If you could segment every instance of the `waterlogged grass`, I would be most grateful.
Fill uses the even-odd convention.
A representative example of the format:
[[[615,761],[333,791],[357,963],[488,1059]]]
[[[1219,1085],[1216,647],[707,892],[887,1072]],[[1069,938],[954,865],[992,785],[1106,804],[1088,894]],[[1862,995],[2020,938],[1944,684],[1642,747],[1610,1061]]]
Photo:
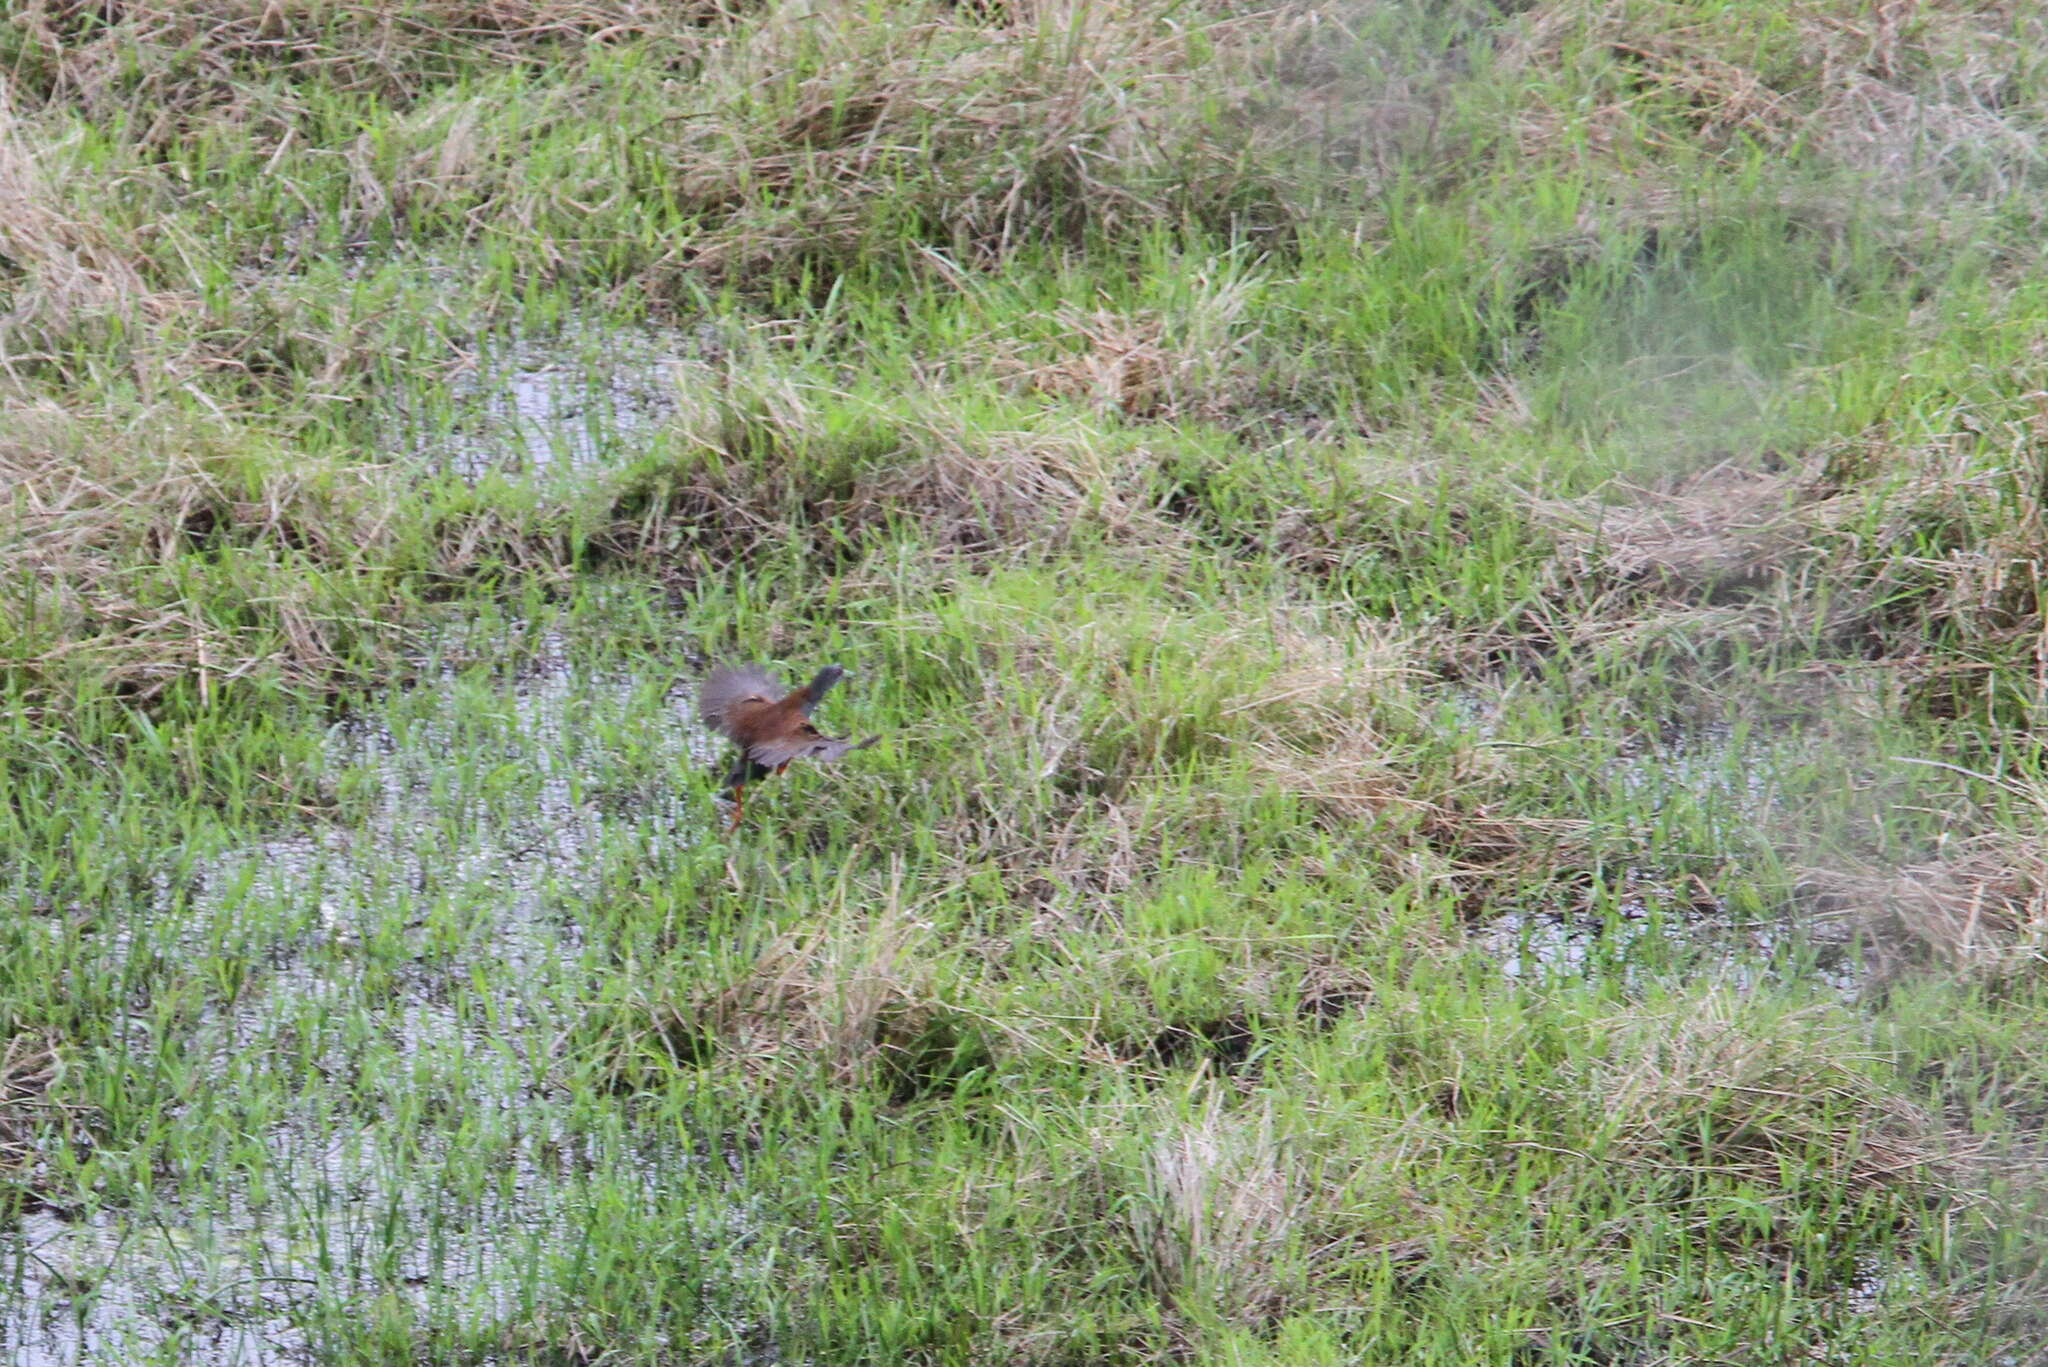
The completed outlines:
[[[1836,994],[1795,945],[1730,961],[1680,934],[1627,944],[1627,963],[1514,976],[1464,932],[1460,878],[1381,821],[1320,821],[1296,783],[1201,737],[1284,744],[1308,708],[1273,641],[1217,642],[1177,592],[1120,584],[1122,628],[1069,636],[1029,617],[1020,579],[997,595],[934,594],[953,615],[911,635],[857,603],[846,614],[873,684],[835,698],[836,713],[892,730],[863,772],[804,774],[761,795],[738,839],[717,837],[704,738],[676,707],[689,668],[659,597],[609,589],[503,623],[488,609],[418,649],[414,684],[331,715],[310,709],[247,741],[296,778],[302,814],[233,813],[159,793],[152,810],[186,830],[180,849],[123,821],[97,831],[95,869],[133,853],[125,887],[58,876],[17,920],[15,1010],[61,1032],[71,1068],[49,1095],[75,1134],[43,1148],[15,1251],[11,1345],[28,1358],[116,1352],[137,1361],[549,1357],[598,1341],[627,1359],[1168,1355],[1190,1338],[1216,1359],[1464,1353],[1495,1359],[1739,1355],[1773,1343],[1908,1359],[1954,1346],[1929,1306],[1977,1307],[1994,1259],[2025,1259],[2004,1222],[1980,1216],[1984,1150],[2032,1087],[2010,1007],[1962,986],[1881,1009]],[[1558,839],[1621,861],[1638,881],[1699,876],[1755,905],[1783,876],[1744,868],[1754,829],[1700,812],[1740,778],[1580,753],[1557,730],[1551,739],[1609,797]],[[1528,705],[1462,734],[1450,708],[1380,678],[1372,706],[1409,716],[1410,792],[1467,762],[1483,731],[1534,733]],[[1088,709],[1075,678],[1219,657],[1237,667],[1160,692],[1185,724],[1115,744],[1116,708]],[[1042,737],[931,772],[921,756],[959,741],[988,697]],[[49,848],[71,825],[64,784],[20,846]],[[1795,783],[1792,795],[1730,793],[1733,805],[1844,802],[1836,790]],[[1949,1080],[1960,1038],[2008,1064]],[[1587,887],[1591,915],[1624,915],[1622,881]],[[1126,775],[1089,763],[1090,747],[1148,758]],[[126,761],[138,788],[166,762],[143,751]],[[1015,652],[1051,639],[1066,653],[1041,666]],[[980,654],[993,688],[947,671]],[[1063,768],[1054,715],[1076,707]],[[1944,1123],[1962,1105],[1991,1131]]]
[[[36,10],[0,32],[0,297],[0,765],[0,1342],[12,1362],[2028,1363],[2048,1336],[2039,1163],[2044,1073],[2041,513],[2040,24],[2021,11],[1559,2],[1238,13],[1189,5],[186,7]],[[729,837],[690,691],[715,656],[852,668],[822,720],[882,745],[760,786]]]
[[[1953,1331],[1923,1328],[1956,1230],[1902,1221],[1902,1205],[1959,1198],[1971,1144],[1944,1132],[1919,1057],[1892,1034],[1934,1028],[1925,1010],[1875,1017],[1805,982],[1796,952],[1737,981],[1674,940],[1636,970],[1517,980],[1462,936],[1455,878],[1361,857],[1394,843],[1372,823],[1317,824],[1298,793],[1184,733],[1156,732],[1141,772],[1064,771],[1119,788],[1101,807],[1021,791],[1047,754],[990,746],[982,780],[924,773],[913,744],[979,691],[919,671],[935,655],[1009,651],[1058,633],[1024,621],[1014,592],[904,639],[852,609],[881,682],[835,701],[863,724],[907,723],[864,773],[807,774],[762,795],[738,840],[715,835],[704,737],[678,712],[670,611],[657,598],[610,590],[503,624],[487,611],[419,652],[415,684],[348,710],[280,718],[265,747],[298,772],[304,815],[233,815],[159,795],[155,810],[190,830],[178,854],[145,873],[163,838],[117,824],[96,842],[106,862],[132,841],[135,874],[123,889],[56,881],[19,920],[17,1011],[47,1011],[77,1069],[56,1090],[77,1138],[45,1148],[16,1252],[13,1344],[26,1356],[118,1352],[135,1360],[546,1356],[592,1340],[646,1360],[1026,1352],[1145,1357],[1199,1335],[1213,1354],[1405,1352],[1726,1354],[1770,1343],[1923,1354]],[[1021,720],[1058,709],[1081,670],[1216,656],[1217,644],[1155,591],[1125,588],[1125,629],[1072,639],[1054,669],[1002,662],[1004,707]],[[1181,713],[1254,745],[1284,655],[1251,640],[1231,644],[1243,697],[1212,682],[1168,698]],[[1749,834],[1701,820],[1661,840],[1618,798],[1593,826],[1649,864],[1668,840],[1694,859],[1739,855]],[[899,803],[929,828],[904,832],[879,807]],[[57,804],[30,846],[69,826]],[[1115,713],[1075,719],[1084,741]],[[1647,781],[1608,765],[1619,793]],[[1016,787],[1000,811],[962,811]]]

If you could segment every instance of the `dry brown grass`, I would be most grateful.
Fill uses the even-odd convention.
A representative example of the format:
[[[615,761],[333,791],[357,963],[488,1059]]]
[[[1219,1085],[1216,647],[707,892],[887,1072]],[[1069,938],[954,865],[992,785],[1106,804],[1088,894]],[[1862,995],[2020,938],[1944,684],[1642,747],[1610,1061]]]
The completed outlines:
[[[1953,972],[1997,975],[2035,970],[2048,959],[2048,853],[1999,833],[1960,842],[1941,857],[1892,868],[1807,869],[1797,891],[1824,925],[1858,938],[1877,985],[1888,982],[1904,969],[1932,964]]]
[[[716,1066],[733,1076],[810,1086],[822,1077],[835,1087],[854,1088],[878,1081],[904,1099],[946,1082],[985,1051],[984,1035],[1020,1052],[1037,1048],[1032,1023],[976,1013],[972,1006],[940,1001],[935,985],[940,973],[930,932],[900,900],[902,886],[893,881],[885,887],[866,888],[768,943],[723,986],[681,999],[644,1000],[627,1006],[602,1050],[620,1081],[631,1080],[651,1059]]]
[[[0,1046],[0,1210],[10,1209],[16,1194],[33,1189],[41,1144],[54,1134],[60,1141],[71,1137],[67,1132],[73,1118],[47,1095],[63,1071],[65,1061],[59,1037],[52,1031],[15,1028]]]
[[[1298,1108],[1286,1097],[1221,1080],[1203,1080],[1168,1092],[1103,1126],[1099,1149],[1124,1148],[1127,1174],[1119,1185],[1130,1193],[1105,1214],[1128,1237],[1152,1292],[1172,1317],[1220,1318],[1250,1327],[1268,1326],[1344,1296],[1360,1263],[1415,1267],[1449,1244],[1471,1257],[1483,1254],[1451,1212],[1435,1204],[1417,1182],[1458,1143],[1435,1117],[1419,1112],[1388,1124],[1347,1130],[1331,1115]],[[1145,1137],[1141,1148],[1115,1144],[1118,1133]],[[1319,1081],[1303,1078],[1297,1092],[1318,1093]]]
[[[1580,855],[1586,822],[1540,818],[1501,809],[1515,775],[1502,750],[1469,747],[1450,763],[1420,763],[1415,749],[1428,724],[1415,716],[1416,656],[1428,643],[1337,615],[1269,603],[1230,620],[1187,622],[1151,612],[1120,621],[1112,607],[1052,619],[967,590],[958,601],[961,619],[926,618],[919,627],[937,641],[966,623],[988,648],[950,682],[966,700],[961,710],[916,736],[913,744],[968,756],[990,774],[1013,774],[1024,801],[997,782],[961,786],[933,818],[934,830],[964,869],[996,867],[1014,899],[1055,935],[1063,925],[1113,926],[1122,900],[1170,861],[1169,850],[1206,848],[1208,832],[1231,829],[1252,797],[1280,793],[1299,800],[1305,819],[1348,841],[1371,829],[1384,879],[1453,886],[1476,907],[1491,890]],[[1210,776],[1189,793],[1179,791],[1190,769]]]
[[[1496,24],[1513,21],[1504,6],[1452,3],[1427,10],[1316,3],[1312,0],[1284,0],[1263,14],[1259,40],[1241,53],[1243,79],[1260,93],[1247,112],[1271,139],[1340,174],[1362,193],[1364,202],[1404,182],[1455,179],[1477,147],[1495,137],[1495,128],[1462,116],[1460,106],[1472,97],[1471,49],[1490,45]],[[1390,18],[1402,36],[1371,33],[1377,24]]]
[[[1944,679],[1966,692],[1989,683],[1986,661],[2030,661],[2048,698],[2048,675],[2038,656],[2041,514],[2037,494],[2017,481],[2012,470],[1977,451],[1970,437],[1912,444],[1871,433],[1768,471],[1726,461],[1663,488],[1615,486],[1578,500],[1538,504],[1537,514],[1557,538],[1556,594],[1581,606],[1576,627],[1586,638],[1749,642],[1757,646],[1819,634],[1893,666],[1894,678],[1911,690]]]
[[[1428,882],[1499,874],[1503,863],[1552,841],[1536,823],[1501,820],[1485,810],[1484,795],[1499,788],[1509,775],[1497,752],[1467,751],[1460,762],[1423,789],[1407,763],[1409,719],[1402,716],[1407,690],[1420,678],[1418,641],[1383,630],[1346,642],[1306,617],[1279,630],[1278,644],[1287,664],[1252,693],[1229,706],[1227,714],[1242,718],[1247,733],[1239,742],[1262,784],[1302,799],[1332,830],[1376,822],[1388,825],[1390,873]]]
[[[7,305],[0,317],[0,367],[11,380],[21,380],[23,368],[47,361],[54,338],[112,320],[146,328],[153,319],[179,307],[174,296],[151,290],[136,267],[137,246],[79,207],[78,187],[59,185],[48,147],[39,145],[18,119],[4,83],[0,83],[0,297]]]
[[[917,927],[901,915],[884,914],[865,927],[846,922],[782,935],[764,950],[746,976],[698,1008],[698,1021],[720,1041],[722,1054],[748,1071],[820,1070],[838,1086],[855,1085],[876,1063],[886,1041],[888,1021],[929,998],[928,965],[920,966],[910,949]]]
[[[0,534],[25,581],[3,604],[18,650],[0,666],[50,687],[86,676],[139,700],[149,700],[175,679],[194,677],[202,696],[256,671],[274,671],[304,683],[333,670],[340,656],[336,633],[348,629],[309,568],[372,564],[389,545],[394,497],[375,468],[327,466],[236,446],[233,434],[170,421],[145,438],[44,405],[10,406],[0,420],[0,482],[10,493],[0,510]],[[173,568],[194,550],[247,555],[234,576],[250,599],[224,607],[193,591],[200,581]]]
[[[1686,143],[1740,156],[1750,145],[1820,156],[1867,178],[1871,191],[1900,197],[1936,188],[1999,200],[2038,180],[2048,165],[2048,125],[2028,101],[2012,99],[2018,64],[2048,40],[2048,21],[2030,4],[1923,4],[1894,0],[1873,4],[1820,0],[1768,6],[1732,4],[1683,9],[1563,1],[1535,7],[1510,53],[1510,62],[1536,70],[1561,62],[1569,50],[1601,51],[1614,57],[1630,83],[1617,100],[1580,117],[1578,111],[1531,109],[1521,131],[1527,151],[1552,148],[1565,135],[1615,147],[1658,132],[1640,119],[1642,97],[1649,96],[1684,121]]]
[[[1672,489],[1618,487],[1624,500],[1551,507],[1550,513],[1565,525],[1560,546],[1571,571],[1581,577],[1641,586],[1694,603],[1717,592],[1751,587],[1783,567],[1787,557],[1807,548],[1793,516],[1794,481],[1787,476],[1723,462],[1686,478]]]
[[[1410,752],[1419,723],[1410,713],[1412,691],[1427,675],[1418,663],[1441,644],[1391,629],[1361,630],[1307,613],[1278,617],[1265,629],[1285,664],[1222,709],[1233,724],[1230,747],[1244,755],[1260,786],[1301,798],[1321,824],[1335,831],[1371,824],[1382,828],[1387,877],[1455,886],[1466,900],[1483,897],[1486,890],[1573,856],[1584,822],[1503,815],[1492,806],[1511,785],[1512,769],[1500,750],[1464,749],[1453,763],[1432,765],[1424,780]]]
[[[1298,1154],[1288,1151],[1270,1113],[1237,1112],[1214,1091],[1190,1114],[1176,1115],[1165,1105],[1145,1128],[1154,1134],[1146,1167],[1148,1199],[1134,1206],[1129,1219],[1138,1254],[1154,1293],[1169,1310],[1181,1307],[1191,1298],[1235,1319],[1261,1323],[1276,1318],[1307,1289],[1293,1282],[1301,1260],[1290,1256],[1328,1195],[1321,1191]]]
[[[681,456],[669,464],[627,472],[613,481],[614,518],[606,543],[623,552],[666,547],[714,568],[809,537],[823,553],[854,559],[865,543],[899,529],[938,553],[1031,557],[1051,553],[1086,531],[1152,546],[1168,546],[1180,537],[1145,501],[1155,461],[1143,448],[1102,443],[1078,416],[1029,427],[988,427],[932,393],[884,403],[809,385],[765,365],[718,373],[706,369],[682,377],[683,407],[674,424]]]
[[[921,242],[948,252],[959,266],[989,266],[1023,244],[1129,236],[1182,217],[1272,230],[1285,216],[1279,188],[1252,176],[1225,120],[1201,109],[1203,95],[1229,104],[1243,95],[1227,82],[1202,85],[1182,16],[1173,5],[1026,0],[1004,6],[986,23],[957,8],[931,7],[912,21],[874,26],[859,7],[779,8],[719,45],[702,70],[702,113],[652,130],[660,154],[681,169],[681,196],[725,224],[677,249],[674,260],[699,275],[746,279],[770,269],[787,275],[791,259],[842,261],[878,240]],[[1226,48],[1255,31],[1255,20],[1203,24],[1207,40]],[[789,71],[808,73],[787,89]]]
[[[1052,320],[1067,336],[1059,356],[1033,361],[1006,352],[1005,339],[991,337],[989,367],[1013,386],[1132,419],[1163,422],[1226,421],[1239,416],[1252,395],[1248,355],[1258,333],[1250,313],[1251,291],[1242,281],[1210,283],[1195,303],[1172,319],[1157,313],[1131,315],[1100,308],[1086,312],[1070,308],[1057,311]]]
[[[1859,1188],[1941,1179],[1949,1158],[1935,1118],[1884,1088],[1856,1066],[1861,1056],[1846,1025],[1838,1037],[1814,1026],[1766,1037],[1740,1025],[1741,1005],[1725,992],[1688,999],[1682,1011],[1627,1016],[1612,1023],[1609,1049],[1583,1075],[1598,1112],[1606,1116],[1622,1160],[1678,1173],[1711,1171],[1771,1189],[1783,1186],[1788,1163],[1803,1177]]]
[[[537,63],[552,60],[549,47],[648,38],[683,41],[745,8],[712,0],[410,0],[395,4],[351,3],[347,0],[121,0],[107,5],[72,0],[27,0],[10,14],[26,59],[17,75],[46,98],[60,99],[101,116],[124,110],[148,114],[136,131],[146,146],[174,137],[200,119],[250,115],[249,77],[290,68],[318,69],[338,87],[409,100],[479,60]]]
[[[919,250],[935,272],[990,265],[1021,245],[1137,238],[1188,220],[1275,240],[1287,191],[1244,146],[1256,133],[1228,114],[1248,94],[1233,63],[1200,55],[1257,34],[1254,20],[1218,20],[1160,0],[1113,4],[1015,3],[981,11],[934,3],[880,25],[864,6],[435,1],[379,6],[320,0],[221,0],[93,6],[38,0],[11,17],[18,54],[13,88],[35,131],[0,110],[0,241],[17,272],[14,358],[46,356],[85,319],[113,309],[133,332],[142,318],[187,316],[192,337],[161,338],[149,327],[121,348],[166,373],[138,377],[155,393],[197,368],[255,366],[232,334],[290,331],[265,311],[290,302],[259,289],[225,305],[227,317],[201,319],[193,280],[231,263],[209,259],[211,244],[178,240],[191,187],[150,158],[93,171],[121,184],[120,212],[147,225],[119,231],[84,207],[100,187],[51,183],[69,174],[61,143],[86,123],[123,124],[125,147],[157,150],[216,134],[261,156],[319,225],[365,239],[389,228],[424,239],[512,241],[535,274],[589,270],[591,243],[650,203],[672,203],[697,221],[629,268],[658,298],[698,300],[706,282],[826,281],[852,261]],[[645,126],[621,131],[599,87],[522,102],[460,84],[485,62],[561,65],[617,43],[641,43],[673,72]],[[1185,362],[1208,348],[1194,337],[1161,354],[1134,340],[1098,380],[1133,415],[1172,417],[1190,406]],[[350,169],[346,190],[310,189],[298,160],[333,91],[379,100],[395,116],[380,133],[328,149]],[[362,357],[344,340],[321,385]],[[571,151],[555,140],[576,127],[588,141]],[[334,338],[285,339],[336,350]]]
[[[1086,317],[1067,310],[1059,319],[1079,343],[1079,349],[1063,359],[1042,365],[1018,367],[1020,381],[1033,392],[1086,403],[1131,417],[1155,418],[1177,412],[1180,383],[1194,360],[1186,355],[1170,356],[1162,344],[1163,323],[1157,318],[1127,319],[1099,310]]]

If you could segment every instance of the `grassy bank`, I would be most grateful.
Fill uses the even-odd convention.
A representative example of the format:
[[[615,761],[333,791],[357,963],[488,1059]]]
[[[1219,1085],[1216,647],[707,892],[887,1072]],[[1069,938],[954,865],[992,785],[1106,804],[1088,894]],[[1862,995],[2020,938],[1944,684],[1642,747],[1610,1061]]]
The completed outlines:
[[[2021,7],[1551,3],[1505,6],[247,4],[34,6],[0,24],[0,718],[1,1341],[14,1362],[2031,1363],[2048,1339],[2038,1132],[2048,1089],[2042,708],[2044,26]],[[886,738],[841,766],[777,779],[723,836],[711,740],[688,717],[694,678],[722,655],[854,668],[827,726]]]

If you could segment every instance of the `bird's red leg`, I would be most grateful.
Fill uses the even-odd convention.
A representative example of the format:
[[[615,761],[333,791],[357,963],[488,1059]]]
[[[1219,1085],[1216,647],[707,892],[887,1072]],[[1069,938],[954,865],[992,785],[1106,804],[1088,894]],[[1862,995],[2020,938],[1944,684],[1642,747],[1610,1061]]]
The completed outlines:
[[[744,790],[746,785],[740,784],[735,787],[734,792],[735,811],[727,827],[728,834],[737,830],[743,817],[744,807]]]

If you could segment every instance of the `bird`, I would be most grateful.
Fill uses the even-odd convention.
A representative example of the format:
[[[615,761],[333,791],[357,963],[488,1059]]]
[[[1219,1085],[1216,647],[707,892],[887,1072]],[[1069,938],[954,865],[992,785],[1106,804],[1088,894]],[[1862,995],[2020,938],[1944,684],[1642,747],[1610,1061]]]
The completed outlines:
[[[717,666],[703,679],[698,696],[698,714],[707,725],[735,743],[740,750],[721,788],[732,795],[736,806],[727,831],[737,830],[744,812],[744,791],[747,785],[783,771],[793,761],[804,757],[829,762],[877,743],[879,735],[855,743],[850,737],[827,737],[812,724],[809,718],[826,694],[848,671],[836,663],[821,669],[807,685],[790,690],[760,665],[739,663]]]

